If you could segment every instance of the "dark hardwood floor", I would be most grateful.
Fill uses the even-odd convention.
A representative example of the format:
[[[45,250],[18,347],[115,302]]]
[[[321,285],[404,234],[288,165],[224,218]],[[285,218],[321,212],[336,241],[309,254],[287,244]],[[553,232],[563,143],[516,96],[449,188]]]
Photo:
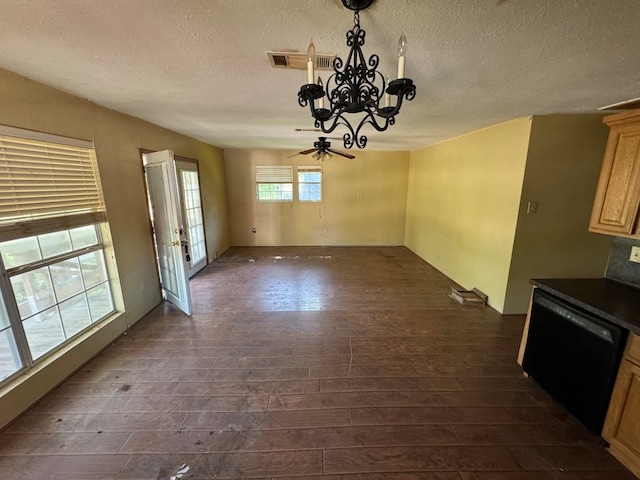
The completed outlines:
[[[163,304],[0,435],[0,472],[4,478],[47,479],[168,479],[184,465],[190,467],[183,479],[285,478],[291,480],[629,480],[634,478],[577,422],[522,373],[515,361],[525,316],[501,316],[491,308],[462,306],[447,297],[453,283],[404,247],[233,248],[191,281],[194,315],[190,318]]]

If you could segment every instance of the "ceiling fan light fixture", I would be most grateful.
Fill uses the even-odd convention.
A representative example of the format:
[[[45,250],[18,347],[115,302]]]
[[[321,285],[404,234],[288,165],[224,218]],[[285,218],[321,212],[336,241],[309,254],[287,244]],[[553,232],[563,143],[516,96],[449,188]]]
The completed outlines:
[[[321,162],[327,161],[331,159],[333,155],[327,151],[319,150],[311,157],[315,160]]]
[[[311,157],[315,160],[320,161],[326,161],[333,157],[332,153],[349,159],[355,159],[355,156],[347,153],[331,149],[331,144],[326,137],[318,137],[318,141],[314,143],[314,148],[302,151],[288,157],[286,158],[290,158],[297,155],[306,155],[311,153],[315,154]]]
[[[405,58],[407,47],[406,37],[402,34],[398,43],[398,78],[388,83],[384,76],[377,70],[380,58],[374,53],[366,61],[361,47],[364,45],[366,32],[360,28],[359,12],[372,4],[374,0],[342,0],[343,5],[354,12],[354,27],[346,33],[346,43],[350,50],[346,60],[336,57],[333,64],[334,72],[326,82],[326,91],[319,78],[317,83],[313,83],[315,77],[313,57],[315,53],[315,47],[312,40],[308,48],[307,83],[301,87],[297,97],[300,107],[309,107],[315,121],[314,125],[325,133],[331,133],[340,125],[344,125],[348,131],[343,137],[344,147],[348,149],[355,145],[359,148],[365,148],[368,138],[360,132],[362,127],[368,124],[378,131],[382,132],[395,123],[395,116],[399,113],[403,100],[412,101],[415,97],[416,88],[411,79],[405,77]],[[345,115],[360,114],[353,125]],[[390,100],[395,97],[395,104]]]

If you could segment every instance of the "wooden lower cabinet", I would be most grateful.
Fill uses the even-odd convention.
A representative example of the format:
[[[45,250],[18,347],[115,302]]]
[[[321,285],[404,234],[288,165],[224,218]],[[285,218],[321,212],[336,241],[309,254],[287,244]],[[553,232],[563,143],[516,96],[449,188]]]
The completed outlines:
[[[640,337],[634,335],[627,350],[627,354],[621,363],[604,426],[602,435],[610,444],[610,452],[637,476],[640,478],[640,360],[635,355],[631,355],[640,343]]]

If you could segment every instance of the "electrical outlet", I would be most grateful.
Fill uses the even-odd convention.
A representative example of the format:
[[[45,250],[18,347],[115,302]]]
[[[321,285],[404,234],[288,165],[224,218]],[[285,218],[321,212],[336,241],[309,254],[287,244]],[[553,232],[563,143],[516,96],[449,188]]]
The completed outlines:
[[[629,260],[636,263],[640,263],[640,246],[632,246],[631,248],[631,252]]]

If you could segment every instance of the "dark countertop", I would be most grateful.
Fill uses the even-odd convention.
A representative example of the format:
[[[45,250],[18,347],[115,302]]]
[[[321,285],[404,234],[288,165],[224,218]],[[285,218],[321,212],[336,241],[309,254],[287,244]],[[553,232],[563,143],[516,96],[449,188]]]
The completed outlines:
[[[630,330],[640,336],[640,289],[636,288],[605,278],[587,278],[585,279],[533,279],[529,282],[541,289],[557,296],[564,300],[580,307],[607,320]]]

